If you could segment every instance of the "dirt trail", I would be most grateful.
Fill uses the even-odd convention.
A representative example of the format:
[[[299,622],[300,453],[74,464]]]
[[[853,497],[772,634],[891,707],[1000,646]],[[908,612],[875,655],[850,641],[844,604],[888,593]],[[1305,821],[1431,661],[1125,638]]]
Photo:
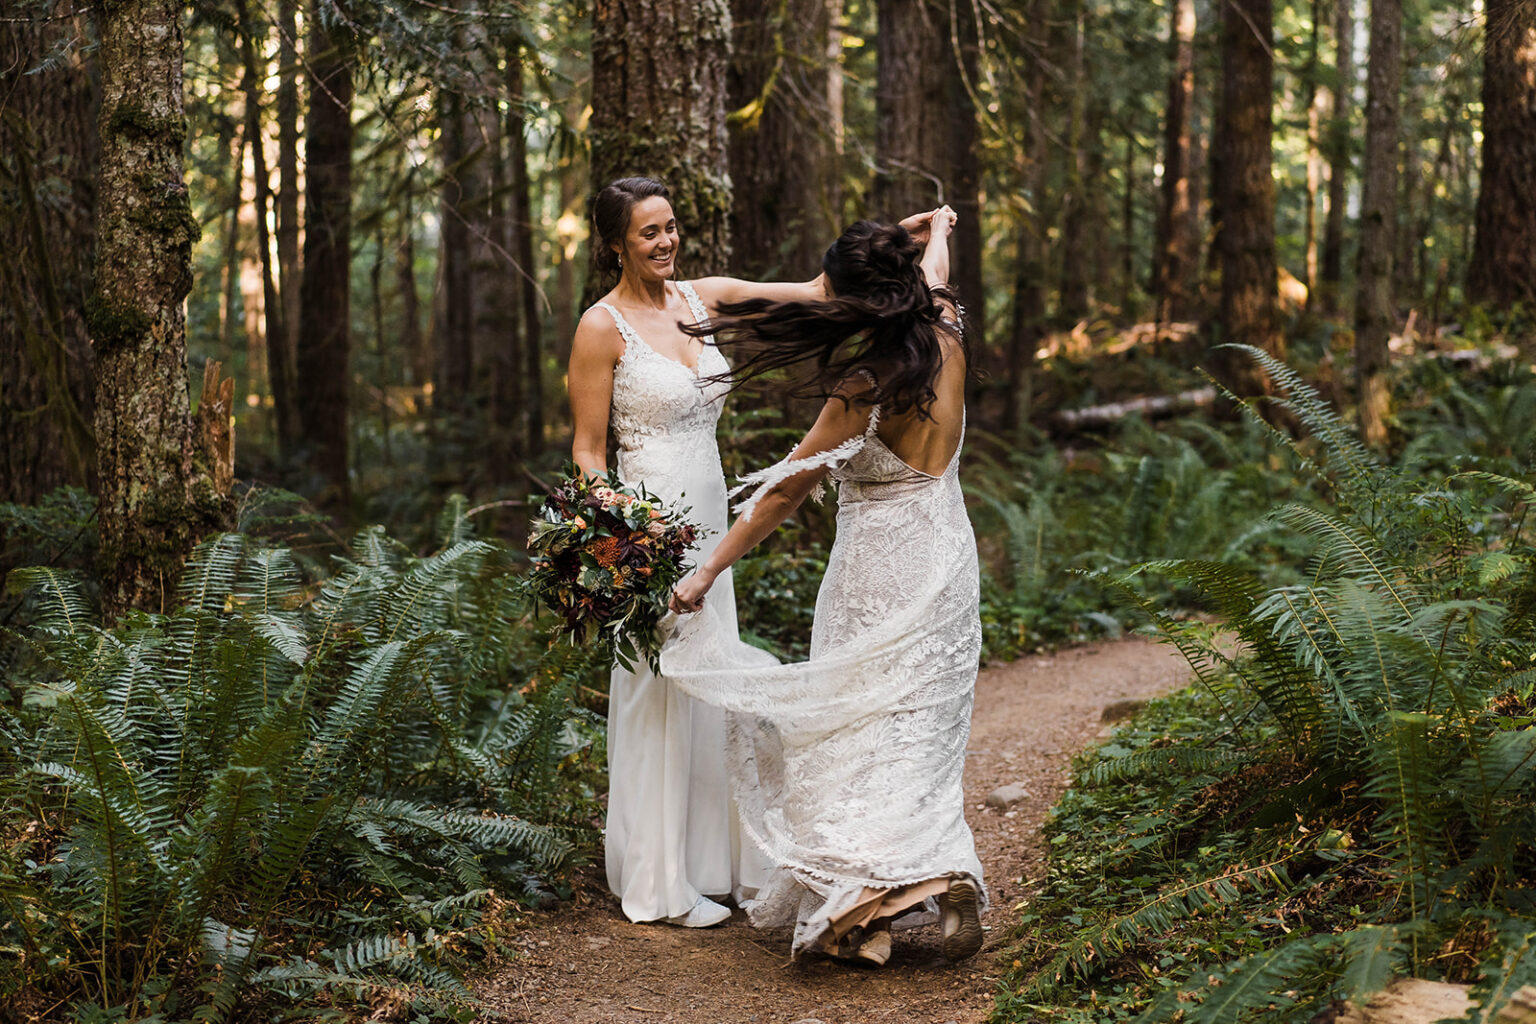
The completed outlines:
[[[632,1024],[973,1024],[986,1020],[1001,967],[997,957],[1026,882],[1043,872],[1042,820],[1065,786],[1070,758],[1099,734],[1103,709],[1117,700],[1152,696],[1184,684],[1188,667],[1169,649],[1138,638],[1092,645],[987,668],[980,674],[965,776],[969,821],[974,831],[992,897],[987,944],[980,955],[958,966],[940,960],[936,926],[898,932],[893,960],[881,970],[867,971],[815,957],[797,965],[788,961],[788,933],[751,930],[741,914],[716,929],[696,930],[628,923],[607,891],[599,869],[588,869],[578,881],[576,900],[542,914],[516,940],[525,953],[499,967],[476,987],[502,1020],[530,1024],[613,1022]],[[1019,782],[1029,794],[1004,812],[982,803],[998,787]]]

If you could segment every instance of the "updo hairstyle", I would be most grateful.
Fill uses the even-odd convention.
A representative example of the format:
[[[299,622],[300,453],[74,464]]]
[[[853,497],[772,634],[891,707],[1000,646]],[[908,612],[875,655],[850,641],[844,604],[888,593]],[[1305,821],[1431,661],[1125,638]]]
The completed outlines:
[[[591,203],[591,214],[597,242],[592,248],[596,265],[603,276],[617,276],[622,272],[618,254],[612,247],[617,244],[622,251],[634,206],[644,199],[659,197],[670,200],[670,192],[663,183],[647,177],[635,176],[616,180],[603,187],[594,197]]]

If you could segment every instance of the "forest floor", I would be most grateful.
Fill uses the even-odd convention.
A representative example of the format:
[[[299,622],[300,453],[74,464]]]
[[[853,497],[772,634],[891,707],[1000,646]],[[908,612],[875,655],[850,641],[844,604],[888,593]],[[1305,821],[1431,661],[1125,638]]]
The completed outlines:
[[[992,900],[985,948],[977,957],[954,966],[939,958],[937,926],[897,932],[893,960],[881,970],[863,970],[817,956],[791,963],[788,933],[750,929],[740,911],[726,925],[701,931],[627,921],[604,884],[600,864],[581,871],[574,899],[534,915],[510,942],[523,951],[485,974],[475,988],[492,1010],[488,1019],[529,1024],[612,1022],[639,1024],[976,1024],[987,1019],[1017,903],[1045,873],[1046,851],[1040,826],[1067,784],[1070,759],[1103,731],[1105,710],[1121,700],[1151,697],[1182,685],[1190,678],[1186,663],[1170,648],[1137,638],[1090,645],[986,667],[979,675],[965,782],[968,819],[974,831]],[[1028,795],[1004,811],[984,805],[988,794],[1009,784],[1022,784]]]

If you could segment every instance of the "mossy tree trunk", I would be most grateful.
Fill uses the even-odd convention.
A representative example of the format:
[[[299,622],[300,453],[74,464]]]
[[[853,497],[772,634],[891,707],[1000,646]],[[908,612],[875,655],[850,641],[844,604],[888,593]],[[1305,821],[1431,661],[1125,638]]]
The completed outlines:
[[[1275,193],[1272,166],[1273,33],[1271,0],[1231,0],[1222,10],[1222,86],[1217,142],[1220,171],[1215,177],[1220,219],[1216,245],[1220,252],[1220,341],[1256,347],[1283,358],[1284,342],[1278,323],[1274,217]],[[1252,396],[1265,390],[1262,375],[1247,356],[1230,350],[1218,350],[1211,359],[1213,371],[1238,396]]]
[[[682,234],[679,276],[695,277],[726,272],[730,260],[729,223],[731,196],[725,116],[731,23],[728,0],[595,0],[593,7],[593,109],[589,128],[593,192],[614,179],[634,175],[647,175],[667,184]]]
[[[0,284],[0,501],[33,503],[58,485],[88,485],[96,461],[91,423],[92,357],[83,314],[93,258],[97,147],[95,118],[98,84],[92,68],[77,50],[59,67],[33,74],[37,64],[65,39],[89,36],[88,14],[78,13],[32,23],[18,17],[0,19],[0,53],[5,54],[4,99],[0,107]]]
[[[1469,297],[1503,308],[1522,302],[1536,309],[1536,0],[1488,0],[1484,47],[1482,175],[1476,213],[1476,231],[1468,283]]]
[[[760,0],[733,0],[733,52],[729,75],[730,167],[734,197],[732,210],[733,272],[752,278],[807,279],[819,272],[821,254],[841,229],[836,193],[839,175],[828,89],[828,76],[842,73],[827,58],[832,16],[826,0],[790,0],[766,7]]]
[[[1372,0],[1370,10],[1370,39],[1360,239],[1357,268],[1355,323],[1355,374],[1358,422],[1364,442],[1375,446],[1385,442],[1389,394],[1386,378],[1389,337],[1394,319],[1392,294],[1395,236],[1398,206],[1398,165],[1402,29],[1402,0]]]
[[[96,354],[96,423],[103,613],[111,622],[129,608],[166,609],[172,602],[183,559],[203,534],[224,524],[229,512],[227,491],[219,493],[207,456],[197,457],[189,405],[183,302],[191,286],[190,249],[198,235],[183,177],[182,148],[186,132],[182,87],[182,5],[174,0],[115,0],[98,5],[102,93],[99,128],[101,146],[95,288],[89,307],[90,331]]]
[[[352,180],[352,107],[351,43],[333,0],[316,0],[309,10],[306,63],[309,85],[309,105],[305,129],[305,222],[296,369],[296,397],[308,478],[304,483],[320,505],[336,513],[344,510],[349,500],[350,224]]]

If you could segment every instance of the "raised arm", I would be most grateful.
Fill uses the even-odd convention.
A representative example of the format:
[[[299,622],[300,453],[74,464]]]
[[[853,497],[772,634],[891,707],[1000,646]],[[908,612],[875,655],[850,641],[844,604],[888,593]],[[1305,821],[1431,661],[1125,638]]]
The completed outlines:
[[[574,335],[568,371],[569,392],[573,423],[572,460],[587,474],[606,474],[607,437],[615,366],[623,352],[623,342],[613,321],[604,311],[593,308],[583,316]]]
[[[925,251],[918,263],[930,288],[948,284],[950,269],[950,260],[948,241],[957,216],[950,207],[944,206],[925,216],[929,219]]]
[[[802,282],[754,282],[723,276],[698,279],[693,283],[701,299],[713,315],[722,304],[739,302],[749,299],[765,299],[778,302],[801,301],[817,301],[830,297],[822,274],[811,280]]]
[[[805,469],[768,486],[756,499],[750,516],[740,516],[704,564],[676,588],[670,603],[671,610],[692,613],[701,607],[706,594],[718,576],[766,538],[798,508],[830,471],[826,465],[813,462]],[[870,406],[847,402],[835,395],[828,399],[814,425],[786,461],[809,460],[864,434],[869,426],[871,410]]]

